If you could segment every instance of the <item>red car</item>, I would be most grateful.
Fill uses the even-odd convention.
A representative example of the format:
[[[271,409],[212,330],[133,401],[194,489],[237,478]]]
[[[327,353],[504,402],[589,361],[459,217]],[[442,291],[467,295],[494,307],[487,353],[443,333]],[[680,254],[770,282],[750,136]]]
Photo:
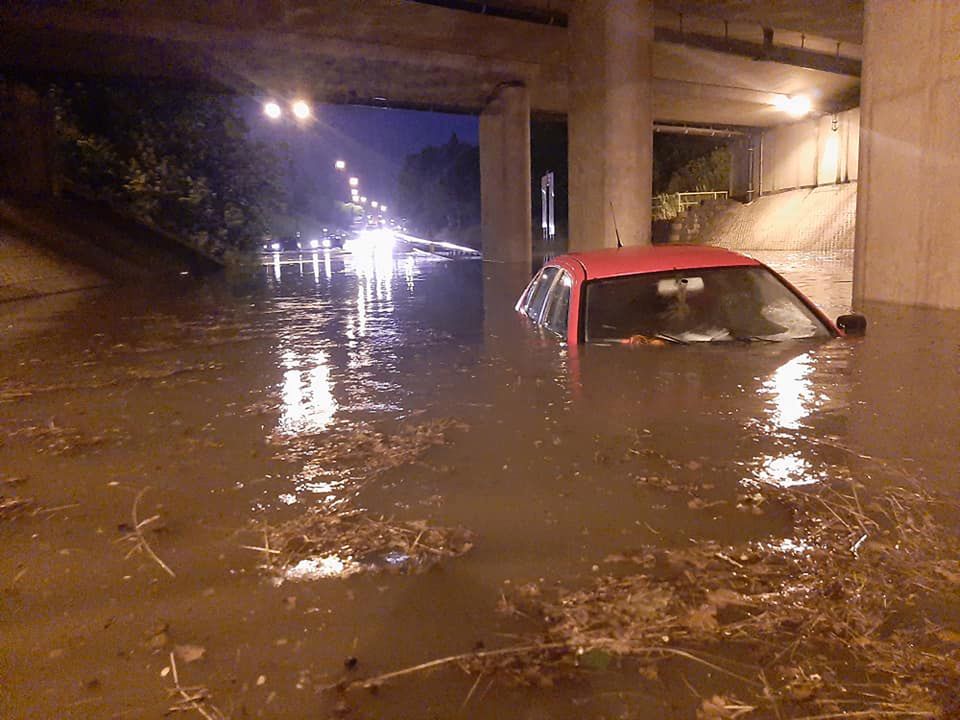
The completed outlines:
[[[591,342],[654,344],[760,340],[769,341],[862,334],[867,324],[863,315],[840,315],[836,325],[806,297],[775,272],[757,260],[721,248],[673,245],[619,248],[569,254],[553,258],[534,276],[516,304],[516,310],[538,325],[573,344]]]

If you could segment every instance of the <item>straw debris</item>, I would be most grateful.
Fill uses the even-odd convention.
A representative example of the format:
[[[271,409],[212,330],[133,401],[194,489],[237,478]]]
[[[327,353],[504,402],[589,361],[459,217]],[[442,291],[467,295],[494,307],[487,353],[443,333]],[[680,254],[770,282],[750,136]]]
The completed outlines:
[[[294,462],[319,459],[334,468],[359,471],[369,478],[391,469],[415,462],[430,448],[445,444],[450,431],[468,429],[463,423],[451,419],[441,418],[413,425],[402,426],[396,433],[389,435],[364,425],[357,425],[337,432],[300,435],[292,438],[282,435],[272,436],[271,442],[282,447],[275,456],[279,460]]]
[[[281,576],[294,580],[347,576],[359,572],[375,572],[414,573],[423,572],[442,560],[463,555],[473,547],[473,534],[463,528],[431,527],[424,521],[402,521],[373,517],[359,510],[333,512],[316,510],[281,526],[264,530],[265,546],[253,549],[262,551],[268,567]]]
[[[326,577],[343,577],[359,572],[387,572],[408,573],[422,572],[444,559],[460,556],[472,549],[473,535],[461,527],[435,527],[422,520],[394,520],[350,507],[350,500],[344,500],[335,507],[318,507],[281,525],[261,527],[263,546],[246,546],[263,553],[265,564],[280,577],[290,580],[305,580]],[[342,476],[350,477],[353,494],[386,471],[417,462],[429,449],[446,443],[448,434],[454,430],[466,430],[466,425],[450,419],[437,419],[403,426],[390,435],[362,424],[337,432],[293,437],[276,436],[271,440],[282,447],[276,457],[288,461],[308,462],[311,472],[322,472],[328,466]]]
[[[704,540],[683,548],[648,547],[606,558],[604,571],[586,585],[571,587],[526,585],[501,598],[500,611],[539,622],[541,633],[513,648],[453,657],[448,660],[469,671],[522,684],[546,686],[572,675],[631,664],[645,677],[659,681],[658,667],[665,662],[689,662],[711,669],[720,684],[712,697],[704,700],[696,715],[705,719],[742,717],[817,718],[960,717],[960,622],[956,602],[960,588],[960,535],[952,521],[960,510],[960,502],[915,488],[892,488],[870,495],[852,482],[847,489],[759,488],[751,492],[751,505],[784,505],[794,517],[794,536],[727,546]],[[434,661],[421,667],[434,668],[445,661]],[[397,670],[384,678],[408,674]]]

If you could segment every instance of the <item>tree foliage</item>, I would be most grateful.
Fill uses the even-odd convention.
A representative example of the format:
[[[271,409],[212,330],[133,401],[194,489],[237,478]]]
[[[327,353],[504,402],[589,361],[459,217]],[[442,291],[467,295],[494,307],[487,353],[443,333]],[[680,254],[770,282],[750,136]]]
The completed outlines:
[[[479,147],[461,142],[454,133],[445,145],[425,147],[420,153],[408,156],[399,177],[397,199],[400,212],[411,227],[431,237],[444,229],[460,230],[480,224],[480,184]]]
[[[247,250],[258,244],[266,232],[269,216],[278,211],[283,194],[275,160],[264,145],[252,141],[232,97],[176,89],[131,87],[126,85],[78,84],[51,88],[50,94],[57,111],[57,128],[64,175],[81,189],[147,223],[176,234],[217,255],[229,250]]]
[[[667,193],[715,191],[727,190],[729,186],[731,159],[730,150],[726,147],[718,147],[708,154],[692,159],[672,174],[667,186]]]

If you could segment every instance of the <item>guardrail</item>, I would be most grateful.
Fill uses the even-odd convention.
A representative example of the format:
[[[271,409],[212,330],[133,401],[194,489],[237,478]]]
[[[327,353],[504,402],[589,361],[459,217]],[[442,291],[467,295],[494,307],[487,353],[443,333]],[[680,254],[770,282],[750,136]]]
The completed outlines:
[[[421,238],[397,231],[395,234],[401,240],[432,254],[448,258],[480,258],[482,253],[472,248],[442,241],[434,241]]]

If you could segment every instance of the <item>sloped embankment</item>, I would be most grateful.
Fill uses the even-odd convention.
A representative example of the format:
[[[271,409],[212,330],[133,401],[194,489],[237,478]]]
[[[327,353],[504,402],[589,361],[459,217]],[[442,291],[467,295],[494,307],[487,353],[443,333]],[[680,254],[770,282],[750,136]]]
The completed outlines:
[[[724,211],[717,213],[701,226],[697,241],[705,244],[716,245],[735,250],[794,250],[830,252],[853,249],[856,214],[857,183],[844,184],[797,190],[762,197],[749,204],[730,203]]]

